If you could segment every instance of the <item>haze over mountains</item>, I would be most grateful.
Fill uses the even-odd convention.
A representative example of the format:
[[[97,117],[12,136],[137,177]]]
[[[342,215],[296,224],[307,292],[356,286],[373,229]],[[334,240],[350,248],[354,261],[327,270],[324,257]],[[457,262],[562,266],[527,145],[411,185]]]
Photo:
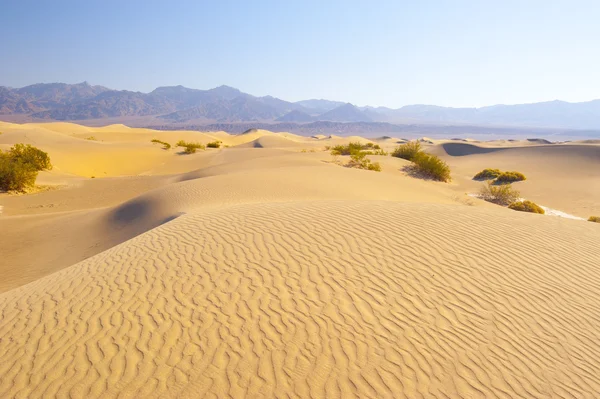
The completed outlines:
[[[408,123],[540,127],[574,129],[600,129],[600,100],[577,103],[558,101],[513,105],[497,105],[479,108],[455,108],[430,105],[410,105],[397,109],[382,107],[360,107],[347,103],[325,100],[310,100],[290,102],[270,96],[257,97],[228,86],[222,86],[208,90],[191,89],[181,86],[160,87],[149,93],[114,90],[100,86],[93,86],[85,82],[77,84],[54,83],[33,85],[20,88],[0,87],[0,115],[21,115],[31,120],[81,121],[93,119],[151,116],[165,125],[186,123],[191,124],[257,122],[266,123],[285,122],[301,124],[319,121],[363,123]]]

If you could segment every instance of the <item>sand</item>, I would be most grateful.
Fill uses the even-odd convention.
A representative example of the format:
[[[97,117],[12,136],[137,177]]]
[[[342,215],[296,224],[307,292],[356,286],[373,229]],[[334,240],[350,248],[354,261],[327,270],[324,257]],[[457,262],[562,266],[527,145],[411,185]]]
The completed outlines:
[[[406,160],[372,155],[384,167],[381,173],[345,168],[334,163],[323,147],[344,139],[310,138],[259,131],[233,137],[225,133],[161,132],[117,126],[90,128],[68,124],[28,125],[0,124],[0,148],[29,139],[63,166],[39,177],[62,188],[25,196],[0,195],[0,274],[0,397],[364,397],[450,398],[527,397],[596,397],[600,389],[600,230],[596,223],[516,212],[470,197],[472,169],[513,166],[529,175],[521,191],[545,198],[540,203],[579,216],[598,207],[598,197],[587,198],[581,193],[595,193],[597,159],[594,144],[553,145],[515,142],[505,150],[456,154],[441,142],[427,145],[428,151],[437,152],[453,166],[454,181],[448,184],[416,179],[403,172]],[[69,160],[70,151],[111,155],[132,150],[129,165],[114,166],[109,177],[92,179],[85,175],[90,167]],[[152,138],[206,142],[217,138],[232,147],[183,156],[148,143]],[[565,184],[575,193],[550,192],[543,181]],[[559,208],[561,194],[580,201],[571,208]],[[570,182],[567,176],[585,166],[586,173]],[[474,143],[479,148],[502,147],[496,144]],[[75,136],[93,134],[99,143]],[[96,169],[105,161],[90,157]],[[381,140],[383,146],[394,146],[394,140]],[[149,159],[136,159],[147,151]]]

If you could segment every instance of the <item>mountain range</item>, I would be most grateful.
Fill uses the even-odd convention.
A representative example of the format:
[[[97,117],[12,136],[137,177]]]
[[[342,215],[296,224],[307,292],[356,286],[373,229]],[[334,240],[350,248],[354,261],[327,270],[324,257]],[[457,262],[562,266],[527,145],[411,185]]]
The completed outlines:
[[[600,100],[576,103],[556,101],[514,105],[499,105],[477,108],[455,108],[430,105],[410,105],[397,109],[382,107],[358,107],[349,103],[325,100],[309,100],[290,102],[270,96],[257,97],[228,86],[222,86],[207,90],[192,89],[181,86],[160,87],[148,93],[111,89],[82,82],[78,84],[53,83],[47,84],[41,83],[19,88],[0,87],[0,117],[8,115],[20,115],[30,120],[81,121],[95,119],[137,117],[151,117],[165,125],[174,124],[230,123],[249,122],[271,123],[287,122],[300,124],[321,121],[336,122],[369,123],[448,124],[538,127],[578,129],[600,129]]]

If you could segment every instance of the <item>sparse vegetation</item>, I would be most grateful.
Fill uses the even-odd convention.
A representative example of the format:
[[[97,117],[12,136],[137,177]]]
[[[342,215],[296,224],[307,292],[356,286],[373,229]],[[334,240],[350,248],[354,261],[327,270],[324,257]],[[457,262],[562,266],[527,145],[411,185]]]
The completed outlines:
[[[450,169],[446,162],[445,162],[438,157],[434,155],[423,152],[418,152],[413,156],[412,161],[415,165],[417,171],[428,177],[438,181],[447,182],[451,180]]]
[[[503,173],[498,169],[495,169],[487,168],[480,172],[475,175],[473,179],[476,180],[491,180],[495,179]]]
[[[205,146],[199,143],[187,142],[181,140],[176,143],[177,148],[178,147],[184,147],[184,152],[187,154],[191,154],[196,153],[197,149],[205,149]]]
[[[600,216],[590,216],[588,220],[590,222],[600,223]]]
[[[95,141],[96,141],[98,140],[94,137],[96,136],[90,136],[86,138],[86,140]]]
[[[395,148],[391,155],[394,157],[401,158],[406,160],[413,161],[414,157],[419,153],[423,153],[421,145],[418,141],[411,141],[413,142],[408,142],[399,146]]]
[[[218,141],[210,142],[206,145],[206,147],[211,148],[220,148],[222,142],[217,140]]]
[[[388,152],[384,151],[385,150],[379,148],[374,151],[364,151],[369,155],[378,155],[387,156],[388,154]]]
[[[519,172],[511,171],[513,172],[503,172],[496,178],[495,182],[501,184],[511,183],[513,182],[526,180],[526,176]]]
[[[150,142],[157,144],[161,144],[163,147],[163,149],[168,150],[172,147],[171,146],[169,143],[156,139],[154,139]]]
[[[365,144],[364,148],[369,149],[373,149],[378,150],[382,148],[377,144],[375,144],[370,142]]]
[[[36,148],[30,145],[20,144],[16,144],[7,152],[0,151],[0,189],[6,191],[17,191],[24,192],[28,189],[34,186],[39,171],[52,169],[50,159],[47,153]]]
[[[524,201],[519,201],[511,203],[508,207],[511,209],[518,211],[525,212],[536,213],[541,214],[545,214],[545,212],[543,208],[542,208],[538,205],[530,201],[526,200]]]
[[[373,162],[366,157],[367,153],[364,151],[354,151],[350,156],[350,162],[345,166],[368,170],[377,171],[381,171],[381,165],[377,162]]]
[[[358,152],[364,149],[364,146],[359,142],[351,142],[347,145],[337,145],[333,147],[331,147],[331,152],[333,156],[334,152],[338,154],[339,155],[350,155],[355,152]]]
[[[486,201],[506,206],[518,201],[520,195],[519,191],[515,190],[510,184],[502,185],[494,185],[488,181],[482,188],[480,192],[480,197]]]

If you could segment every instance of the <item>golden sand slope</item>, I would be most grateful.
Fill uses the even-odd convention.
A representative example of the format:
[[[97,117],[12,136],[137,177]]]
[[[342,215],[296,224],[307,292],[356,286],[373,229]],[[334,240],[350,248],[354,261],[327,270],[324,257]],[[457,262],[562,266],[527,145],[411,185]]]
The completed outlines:
[[[313,201],[241,205],[186,215],[65,270],[0,295],[0,397],[38,397],[42,396],[221,397],[229,396],[362,397],[594,397],[600,390],[600,253],[596,250],[600,232],[592,224],[514,213],[447,205],[431,205],[369,201]]]
[[[596,224],[512,211],[465,196],[475,184],[470,177],[485,166],[522,170],[530,179],[517,185],[529,196],[544,195],[543,205],[569,204],[579,212],[597,208],[597,146],[542,146],[530,143],[491,151],[485,143],[465,155],[436,143],[426,147],[446,158],[453,168],[454,181],[450,184],[414,179],[401,170],[408,162],[397,158],[373,156],[384,167],[381,173],[339,167],[321,147],[349,139],[310,139],[256,130],[236,137],[225,133],[163,132],[117,126],[90,128],[69,124],[14,125],[1,123],[0,148],[27,141],[46,150],[61,169],[40,174],[40,180],[66,185],[63,189],[20,197],[0,194],[0,276],[0,398],[73,397],[367,397],[448,398],[536,397],[595,398],[600,390],[600,230]],[[148,143],[151,138],[207,142],[218,139],[233,147],[183,156]],[[114,178],[90,179],[84,176],[91,164],[95,168],[113,167]],[[124,167],[109,161],[122,152],[132,158]],[[380,141],[389,150],[397,140]],[[84,139],[92,133],[98,142]]]

